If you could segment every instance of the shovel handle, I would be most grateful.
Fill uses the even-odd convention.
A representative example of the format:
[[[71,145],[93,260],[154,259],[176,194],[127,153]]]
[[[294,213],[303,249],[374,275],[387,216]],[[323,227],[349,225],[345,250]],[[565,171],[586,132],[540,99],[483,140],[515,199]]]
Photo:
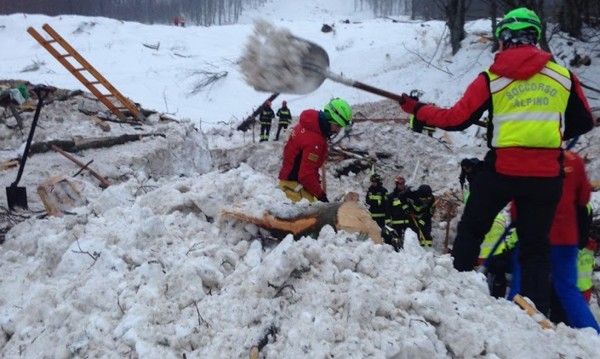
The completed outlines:
[[[391,99],[397,101],[402,104],[404,100],[401,95],[399,95],[377,88],[371,86],[360,82],[355,81],[352,86],[359,89]]]
[[[51,89],[43,85],[34,87],[33,90],[36,94],[38,98],[38,101],[28,137],[26,143],[25,149],[21,158],[20,164],[16,180],[11,185],[11,187],[16,187],[20,180],[22,175],[29,152],[30,146],[32,141],[39,117],[44,100],[48,95]]]
[[[375,94],[403,103],[404,101],[401,95],[400,95],[381,89],[356,81],[352,80],[340,75],[334,73],[327,69],[321,68],[313,64],[303,64],[304,67],[312,71],[318,72],[325,77],[333,81],[357,88]]]

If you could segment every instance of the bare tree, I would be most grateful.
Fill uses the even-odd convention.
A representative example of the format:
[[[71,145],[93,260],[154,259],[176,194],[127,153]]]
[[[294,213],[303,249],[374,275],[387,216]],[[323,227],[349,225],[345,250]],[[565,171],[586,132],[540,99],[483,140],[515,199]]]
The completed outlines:
[[[461,42],[465,37],[465,33],[464,29],[466,12],[467,9],[465,0],[435,0],[437,6],[444,11],[446,18],[445,20],[450,32],[450,41],[453,55],[459,51],[461,46]]]
[[[559,20],[560,22],[560,29],[566,32],[573,37],[581,39],[582,35],[582,30],[584,19],[587,19],[589,24],[590,0],[564,0],[560,10]]]

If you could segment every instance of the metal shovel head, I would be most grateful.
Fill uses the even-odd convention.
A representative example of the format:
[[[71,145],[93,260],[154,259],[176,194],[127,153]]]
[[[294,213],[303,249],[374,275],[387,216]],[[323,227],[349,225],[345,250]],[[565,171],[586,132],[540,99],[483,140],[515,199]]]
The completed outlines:
[[[28,203],[26,189],[25,187],[11,186],[6,188],[6,192],[8,205],[10,210],[14,210],[15,208],[28,209]]]
[[[328,72],[329,58],[325,50],[312,42],[294,36],[286,29],[279,29],[264,21],[256,21],[254,33],[248,39],[244,52],[239,62],[242,73],[246,82],[256,90],[274,93],[307,94],[317,89],[325,79],[324,73]]]

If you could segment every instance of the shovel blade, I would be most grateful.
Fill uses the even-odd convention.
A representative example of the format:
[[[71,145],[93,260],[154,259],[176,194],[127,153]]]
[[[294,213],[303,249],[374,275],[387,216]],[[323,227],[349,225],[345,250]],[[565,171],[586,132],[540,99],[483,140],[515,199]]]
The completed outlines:
[[[293,36],[287,30],[279,30],[267,23],[259,22],[256,27],[255,34],[250,37],[240,63],[240,68],[246,82],[256,90],[273,93],[302,94],[307,94],[317,89],[325,80],[329,65],[329,57],[324,49],[310,41]]]
[[[28,205],[26,189],[25,187],[9,186],[11,187],[6,187],[6,191],[8,206],[10,210],[14,210],[16,208],[28,209]]]
[[[325,50],[321,47],[309,41],[300,38],[294,37],[295,41],[300,42],[306,45],[308,49],[306,53],[302,55],[299,66],[292,66],[288,63],[273,67],[268,71],[264,71],[263,74],[268,80],[255,84],[255,89],[259,91],[302,95],[310,93],[319,88],[326,78],[324,75],[328,70],[329,64],[329,57]]]

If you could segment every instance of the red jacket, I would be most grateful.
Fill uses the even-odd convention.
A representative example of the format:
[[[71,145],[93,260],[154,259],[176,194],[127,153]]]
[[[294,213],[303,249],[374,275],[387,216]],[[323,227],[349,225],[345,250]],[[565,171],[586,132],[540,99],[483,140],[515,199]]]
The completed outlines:
[[[491,110],[491,95],[488,75],[484,71],[467,88],[462,98],[452,107],[448,109],[439,108],[433,105],[418,104],[415,113],[416,117],[427,124],[447,130],[462,130],[473,124],[480,119],[486,110]],[[514,147],[510,148],[491,149],[485,161],[492,161],[496,172],[512,176],[543,177],[555,177],[560,175],[560,149],[521,148]],[[540,71],[550,59],[551,55],[533,46],[521,46],[507,49],[496,54],[494,62],[489,69],[493,72],[504,77],[516,79],[528,79]],[[589,131],[593,128],[594,122],[590,109],[577,77],[571,73],[572,86],[565,115],[564,139],[568,139]],[[493,129],[488,125],[488,147],[490,147],[493,134]]]
[[[318,199],[325,194],[320,184],[319,170],[323,164],[328,155],[328,151],[327,138],[322,132],[319,126],[319,111],[315,110],[304,110],[299,117],[299,122],[294,128],[284,148],[282,169],[279,174],[279,180],[285,180],[296,181],[303,185],[305,189]]]
[[[586,206],[590,199],[591,195],[591,186],[587,177],[583,160],[576,153],[569,151],[565,151],[564,163],[565,177],[563,184],[562,196],[558,205],[550,233],[550,241],[551,245],[578,245],[578,228],[576,206]]]

